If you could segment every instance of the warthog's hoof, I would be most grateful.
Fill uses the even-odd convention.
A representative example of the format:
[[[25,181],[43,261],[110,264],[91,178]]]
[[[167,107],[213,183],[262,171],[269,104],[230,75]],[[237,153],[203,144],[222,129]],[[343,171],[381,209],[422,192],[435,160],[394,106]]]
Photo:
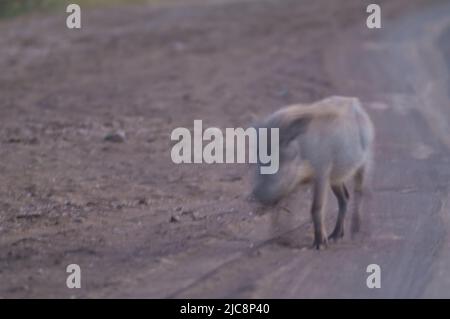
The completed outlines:
[[[361,224],[359,216],[353,216],[351,224],[351,231],[352,239],[359,231],[360,233]]]
[[[328,240],[331,240],[335,242],[344,237],[344,227],[340,227],[339,226],[335,227],[332,233],[328,236]]]
[[[342,229],[336,229],[329,235],[328,240],[336,242],[344,237],[344,230]]]
[[[320,250],[328,248],[328,238],[327,240],[326,236],[320,236],[320,237],[315,239],[313,245],[312,249]]]

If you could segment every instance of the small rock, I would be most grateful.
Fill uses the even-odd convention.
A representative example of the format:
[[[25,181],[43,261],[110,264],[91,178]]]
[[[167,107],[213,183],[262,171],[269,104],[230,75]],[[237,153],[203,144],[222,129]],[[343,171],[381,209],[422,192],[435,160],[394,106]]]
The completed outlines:
[[[202,216],[199,212],[195,211],[192,213],[192,216],[193,220],[197,221],[198,220],[204,218],[204,216]]]
[[[148,202],[146,198],[139,198],[138,201],[138,205],[143,205],[147,206],[148,204]]]
[[[170,222],[171,223],[175,223],[180,221],[180,217],[178,216],[173,215],[172,217],[171,215]]]
[[[6,143],[11,144],[21,143],[22,141],[22,139],[17,137],[13,137],[8,139],[7,138]]]
[[[29,214],[21,214],[16,216],[16,219],[30,219],[37,218],[41,217],[41,214],[37,213],[31,213]]]
[[[195,212],[191,209],[185,209],[182,211],[182,215],[185,215],[192,214]]]
[[[234,182],[242,180],[242,176],[238,176],[228,175],[230,176],[225,176],[221,178],[220,177],[220,181],[229,182]]]
[[[104,137],[104,141],[108,142],[117,143],[121,143],[125,142],[126,135],[124,131],[116,131],[118,132],[111,133],[107,135]]]
[[[125,207],[124,206],[122,203],[116,202],[114,203],[112,203],[112,207],[115,209],[119,209],[119,210]]]

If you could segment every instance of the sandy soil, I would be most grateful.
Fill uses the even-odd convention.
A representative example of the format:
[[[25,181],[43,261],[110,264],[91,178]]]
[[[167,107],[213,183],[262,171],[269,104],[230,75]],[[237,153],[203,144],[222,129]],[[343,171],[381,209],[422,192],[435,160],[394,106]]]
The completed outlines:
[[[424,27],[423,40],[442,31],[448,20],[431,18],[421,12],[440,12],[426,1],[382,1],[384,28],[377,31],[365,29],[365,1],[232,0],[228,1],[184,1],[168,5],[134,6],[84,12],[82,31],[71,31],[64,28],[65,14],[28,16],[0,23],[0,297],[307,297],[438,297],[450,295],[450,283],[445,274],[449,264],[447,226],[450,171],[445,134],[450,112],[444,104],[430,105],[434,98],[447,102],[447,68],[423,63],[439,60],[422,57],[413,30],[402,25]],[[285,201],[283,208],[263,209],[248,201],[249,175],[246,165],[173,165],[170,156],[170,131],[179,126],[191,128],[195,119],[202,119],[205,127],[245,127],[287,103],[310,102],[332,94],[358,95],[365,101],[378,129],[377,160],[373,197],[367,206],[363,235],[355,241],[348,238],[319,253],[309,249],[312,239],[309,214],[310,194],[307,189]],[[365,287],[366,265],[380,263],[383,273],[383,288],[375,291]],[[82,289],[66,289],[66,265],[76,263],[82,267]],[[336,216],[334,199],[329,198],[328,219],[330,226]],[[425,87],[432,77],[438,83],[422,93]],[[445,45],[431,54],[449,53]],[[273,216],[282,221],[273,229]],[[445,95],[440,89],[445,82]]]

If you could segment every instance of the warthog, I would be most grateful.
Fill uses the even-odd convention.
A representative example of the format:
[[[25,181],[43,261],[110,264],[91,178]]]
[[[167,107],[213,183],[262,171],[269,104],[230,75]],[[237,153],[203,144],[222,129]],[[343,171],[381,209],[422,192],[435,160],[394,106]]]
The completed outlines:
[[[253,196],[264,204],[271,205],[275,204],[282,198],[296,188],[297,185],[308,182],[312,184],[313,190],[313,199],[311,211],[314,228],[314,247],[319,249],[328,245],[328,239],[337,240],[344,236],[344,220],[349,199],[349,193],[345,183],[354,178],[355,209],[352,218],[351,230],[353,234],[359,231],[360,225],[360,215],[361,197],[367,181],[367,175],[371,163],[374,134],[374,127],[368,115],[362,107],[359,98],[333,96],[309,105],[294,105],[286,107],[269,116],[259,127],[268,128],[279,128],[279,169],[277,173],[270,175],[263,175],[257,172],[253,188]],[[339,209],[336,225],[331,235],[327,239],[324,224],[324,211],[329,184],[337,200]],[[259,163],[258,168],[263,164]]]

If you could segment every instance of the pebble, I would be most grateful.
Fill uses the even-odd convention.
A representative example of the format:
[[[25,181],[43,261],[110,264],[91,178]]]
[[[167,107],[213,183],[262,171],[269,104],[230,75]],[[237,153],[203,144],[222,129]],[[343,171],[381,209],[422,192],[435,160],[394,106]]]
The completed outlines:
[[[180,217],[178,216],[173,215],[172,217],[171,215],[170,222],[171,223],[175,223],[180,221]]]
[[[116,132],[107,134],[104,138],[104,141],[108,142],[117,143],[121,143],[125,142],[126,136],[125,132],[123,131],[118,131]]]

